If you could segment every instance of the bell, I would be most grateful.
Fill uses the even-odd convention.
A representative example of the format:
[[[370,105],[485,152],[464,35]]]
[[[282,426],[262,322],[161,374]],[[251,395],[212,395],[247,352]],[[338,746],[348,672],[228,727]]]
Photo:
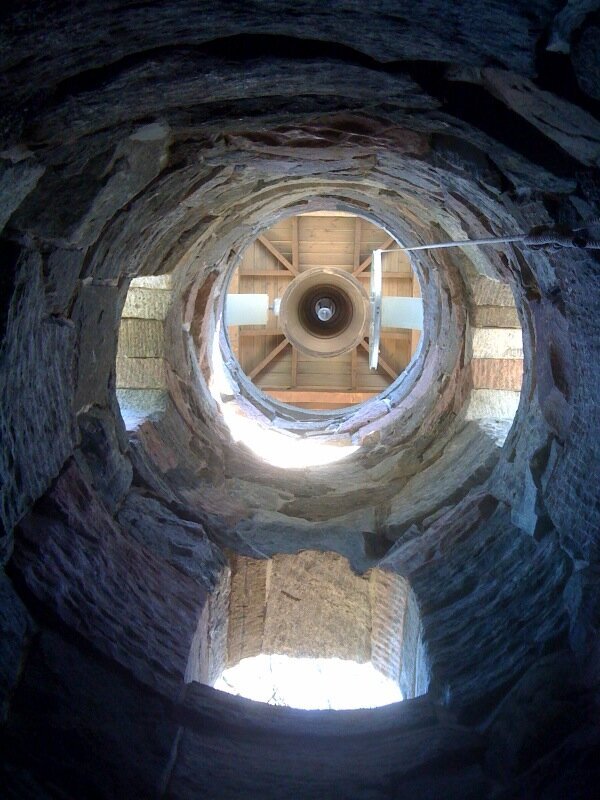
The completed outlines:
[[[333,268],[316,268],[300,274],[291,282],[281,299],[279,312],[280,326],[288,340],[301,352],[308,356],[326,358],[338,356],[355,348],[367,334],[370,312],[368,295],[358,281],[346,271]]]

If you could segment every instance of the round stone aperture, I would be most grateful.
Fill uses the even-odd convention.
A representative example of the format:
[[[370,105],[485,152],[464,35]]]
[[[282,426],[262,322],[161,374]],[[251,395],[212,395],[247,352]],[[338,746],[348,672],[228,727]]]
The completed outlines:
[[[290,284],[282,297],[279,316],[281,327],[287,338],[296,348],[308,356],[326,358],[338,356],[355,348],[365,337],[369,321],[369,301],[366,291],[350,273],[334,268],[315,268],[299,275]]]

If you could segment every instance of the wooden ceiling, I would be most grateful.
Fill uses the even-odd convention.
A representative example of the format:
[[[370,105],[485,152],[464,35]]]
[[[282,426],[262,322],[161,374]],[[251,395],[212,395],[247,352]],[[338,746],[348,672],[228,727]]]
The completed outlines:
[[[280,328],[278,318],[271,310],[265,326],[230,326],[228,331],[232,349],[246,375],[262,390],[278,400],[306,408],[333,409],[363,402],[385,389],[407,366],[417,346],[420,332],[401,329],[382,329],[378,370],[370,371],[368,361],[368,338],[352,352],[333,358],[312,358],[300,352],[288,342]],[[369,292],[371,257],[373,249],[394,247],[395,243],[381,228],[357,216],[339,212],[315,212],[282,220],[260,236],[246,251],[228,292],[268,294],[270,303],[281,297],[293,278],[301,272],[318,267],[330,266],[346,270],[357,277]],[[391,296],[419,296],[419,286],[406,254],[399,252],[383,254],[383,294]]]

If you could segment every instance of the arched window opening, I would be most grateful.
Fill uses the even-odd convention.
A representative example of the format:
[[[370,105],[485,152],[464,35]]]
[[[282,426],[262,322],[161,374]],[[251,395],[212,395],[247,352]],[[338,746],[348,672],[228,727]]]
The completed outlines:
[[[231,560],[232,567],[227,636],[216,637],[225,651],[211,656],[215,665],[214,688],[262,702],[299,708],[369,708],[384,705],[422,694],[427,690],[428,678],[421,636],[420,617],[415,597],[407,581],[400,576],[376,568],[360,576],[353,572],[346,558],[331,552],[304,551],[295,555],[279,555],[262,560],[236,555]]]

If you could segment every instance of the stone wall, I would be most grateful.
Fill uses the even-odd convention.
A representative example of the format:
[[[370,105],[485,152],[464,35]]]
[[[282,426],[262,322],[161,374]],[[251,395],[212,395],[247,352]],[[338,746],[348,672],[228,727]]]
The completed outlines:
[[[253,394],[216,340],[223,282],[243,247],[282,215],[321,208],[359,212],[410,244],[513,235],[542,227],[567,231],[599,216],[598,14],[593,3],[535,0],[435,3],[176,3],[85,0],[77,6],[26,0],[8,6],[1,30],[0,225],[1,561],[1,785],[7,798],[329,797],[587,800],[598,786],[599,612],[599,291],[597,250],[509,245],[415,254],[415,267],[433,315],[417,359],[388,394],[345,415],[291,414]],[[388,598],[371,620],[371,652],[379,653],[403,606],[402,639],[388,639],[407,692],[428,686],[427,695],[372,712],[306,713],[264,707],[220,694],[190,678],[212,679],[224,663],[229,569],[223,549],[265,565],[308,549],[352,563],[351,585],[376,568],[392,574],[362,596]],[[310,443],[359,448],[343,462],[287,471],[265,464],[231,436],[220,408],[235,401],[256,422]],[[167,316],[145,317],[128,289],[133,278],[171,281]],[[123,358],[148,368],[154,387],[133,368],[121,392],[151,392],[126,430],[115,393]],[[208,387],[220,357],[234,384],[216,402]],[[259,567],[247,577],[267,597],[267,576]],[[522,384],[514,420],[521,360],[517,321],[522,335]],[[264,631],[265,603],[251,625]],[[396,575],[410,583],[405,602]],[[287,632],[271,624],[273,641]]]

